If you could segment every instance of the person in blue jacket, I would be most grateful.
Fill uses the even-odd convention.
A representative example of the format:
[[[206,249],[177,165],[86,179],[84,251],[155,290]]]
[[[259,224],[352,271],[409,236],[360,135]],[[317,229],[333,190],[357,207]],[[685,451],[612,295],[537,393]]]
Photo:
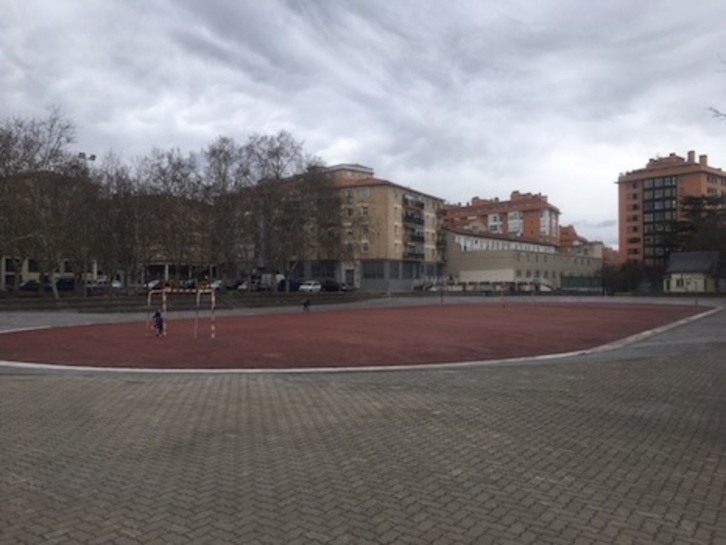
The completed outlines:
[[[166,322],[164,317],[161,311],[157,310],[154,314],[152,320],[153,318],[153,326],[157,337],[166,336]]]

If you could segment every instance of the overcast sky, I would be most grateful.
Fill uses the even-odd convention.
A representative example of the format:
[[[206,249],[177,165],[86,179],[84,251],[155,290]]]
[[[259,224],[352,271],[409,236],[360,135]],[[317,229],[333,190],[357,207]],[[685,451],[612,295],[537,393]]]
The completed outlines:
[[[77,150],[102,155],[110,149],[129,160],[156,147],[198,151],[222,134],[243,143],[250,134],[288,131],[327,164],[358,163],[374,168],[377,176],[457,203],[474,197],[507,199],[513,190],[544,193],[561,211],[561,224],[572,224],[587,238],[617,245],[617,177],[620,172],[643,167],[650,157],[691,151],[709,156],[709,163],[726,169],[726,123],[715,120],[708,107],[726,108],[726,2],[722,0],[507,0],[131,0],[0,0],[0,118],[46,116],[50,106],[57,106],[78,125]]]

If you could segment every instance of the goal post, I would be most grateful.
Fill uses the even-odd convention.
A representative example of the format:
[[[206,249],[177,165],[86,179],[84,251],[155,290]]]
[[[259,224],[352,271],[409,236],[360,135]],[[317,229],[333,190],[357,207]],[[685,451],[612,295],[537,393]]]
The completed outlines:
[[[215,340],[216,336],[215,318],[216,312],[216,294],[214,289],[180,289],[164,288],[149,291],[147,297],[147,310],[146,333],[150,328],[151,318],[155,308],[152,304],[155,296],[159,296],[160,301],[160,305],[155,307],[160,309],[164,316],[167,317],[168,299],[173,296],[195,296],[195,303],[194,338],[198,337],[200,315],[200,311],[202,306],[202,297],[206,295],[210,296],[209,300],[210,320],[210,338]]]

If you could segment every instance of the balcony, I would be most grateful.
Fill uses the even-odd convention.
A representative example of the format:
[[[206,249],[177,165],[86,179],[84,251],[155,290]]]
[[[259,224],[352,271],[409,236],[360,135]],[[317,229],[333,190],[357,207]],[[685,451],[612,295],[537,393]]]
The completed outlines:
[[[403,195],[403,202],[404,206],[421,210],[425,209],[425,202],[423,198],[411,195]]]
[[[424,225],[425,222],[424,217],[420,214],[406,212],[403,216],[403,222],[407,224],[420,225]]]
[[[425,254],[422,252],[412,251],[408,251],[403,254],[404,259],[417,260],[422,260],[425,258]]]

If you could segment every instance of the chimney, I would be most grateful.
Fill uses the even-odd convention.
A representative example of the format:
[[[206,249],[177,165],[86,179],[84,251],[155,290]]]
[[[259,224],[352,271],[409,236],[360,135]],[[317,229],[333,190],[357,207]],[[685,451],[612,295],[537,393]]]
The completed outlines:
[[[704,154],[699,156],[699,162],[701,166],[707,166],[707,155]]]
[[[690,163],[694,163],[696,162],[695,157],[695,150],[694,152],[693,150],[688,152],[688,162]]]

